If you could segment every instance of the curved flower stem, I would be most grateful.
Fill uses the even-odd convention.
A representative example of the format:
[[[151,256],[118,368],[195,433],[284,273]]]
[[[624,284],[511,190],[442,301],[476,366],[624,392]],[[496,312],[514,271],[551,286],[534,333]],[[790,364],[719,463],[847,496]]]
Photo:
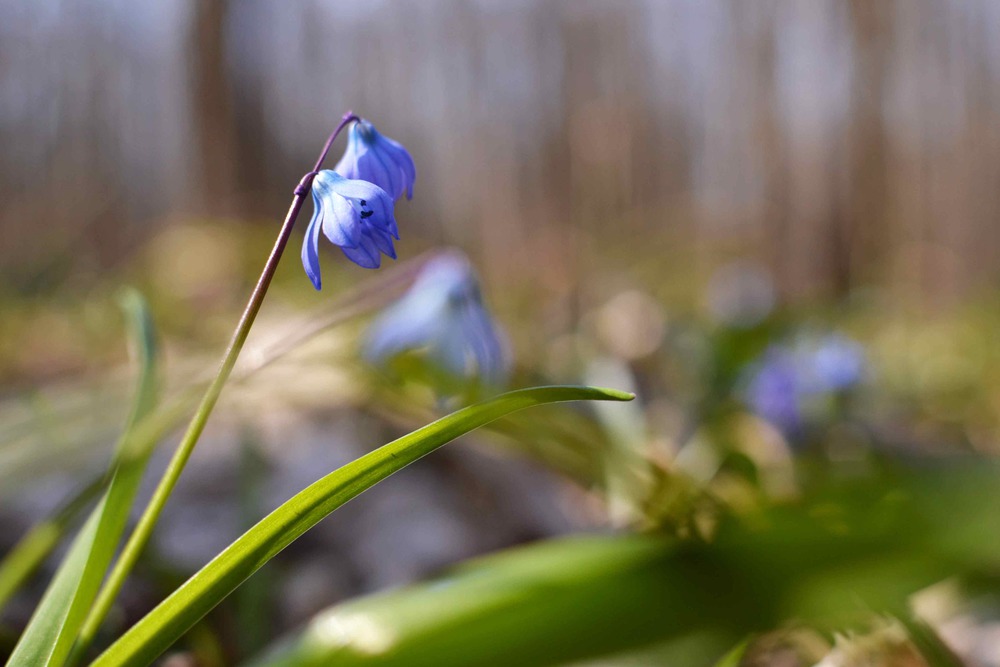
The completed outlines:
[[[317,160],[311,173],[313,175],[320,170],[325,159],[333,143],[339,134],[349,123],[361,120],[353,111],[348,111],[343,116],[340,123],[329,136]]]
[[[142,515],[114,565],[81,630],[70,664],[76,662],[92,641],[118,593],[147,543],[167,501],[179,478],[237,361],[270,284],[313,179],[338,135],[348,124],[359,119],[353,112],[348,112],[328,138],[312,171],[306,174],[295,189],[292,202],[271,252],[230,341],[217,374],[208,387],[177,448]]]

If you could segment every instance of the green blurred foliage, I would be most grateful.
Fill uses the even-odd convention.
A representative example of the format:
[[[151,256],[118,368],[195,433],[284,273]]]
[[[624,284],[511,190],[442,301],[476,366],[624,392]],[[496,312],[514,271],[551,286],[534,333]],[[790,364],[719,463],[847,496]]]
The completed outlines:
[[[341,637],[336,656],[353,664],[582,664],[708,664],[750,636],[739,664],[770,664],[780,652],[803,664],[885,632],[877,620],[897,616],[926,661],[934,643],[913,630],[912,597],[945,580],[959,591],[949,614],[962,616],[973,599],[984,622],[998,618],[997,473],[993,460],[1000,440],[1000,308],[991,297],[943,312],[917,311],[873,297],[832,305],[780,307],[748,326],[719,321],[696,302],[703,275],[657,282],[658,273],[642,265],[620,273],[611,287],[580,286],[572,327],[550,336],[531,290],[512,287],[491,299],[517,353],[513,386],[611,376],[633,386],[640,398],[621,412],[574,408],[504,420],[479,438],[490,446],[522,452],[574,482],[617,537],[546,545],[459,568],[443,580],[345,603],[322,617],[365,618],[393,638],[384,650],[365,652]],[[113,316],[112,285],[126,276],[147,290],[163,331],[169,394],[190,388],[230,326],[246,287],[242,277],[265,250],[271,233],[206,221],[174,229],[102,286],[56,298],[8,297],[0,334],[0,373],[11,390],[0,412],[4,440],[39,459],[37,467],[10,466],[2,475],[24,479],[56,462],[64,442],[92,445],[106,434],[83,398],[126,394],[125,372],[98,370],[125,361]],[[318,405],[371,414],[399,428],[411,429],[439,415],[434,372],[415,354],[386,372],[368,368],[356,358],[367,317],[401,291],[409,268],[391,268],[372,277],[334,336],[323,323],[330,310],[320,297],[303,291],[300,267],[288,260],[276,278],[273,321],[261,320],[261,336],[287,334],[287,320],[301,319],[300,330],[317,329],[294,354],[303,368],[342,368],[346,392],[323,385]],[[802,435],[792,437],[750,410],[745,399],[746,374],[771,346],[836,329],[864,344],[870,370],[862,384],[825,402]],[[184,644],[195,650],[212,636],[240,636],[239,618],[260,629],[263,617],[252,606],[269,603],[266,590],[249,589],[236,605],[208,618]],[[204,245],[221,257],[200,280],[189,280],[171,260]],[[309,629],[276,664],[312,664],[311,634]],[[221,651],[244,656],[272,638],[264,629]],[[351,286],[356,278],[332,262],[331,285]],[[262,400],[289,400],[294,388],[274,384]]]

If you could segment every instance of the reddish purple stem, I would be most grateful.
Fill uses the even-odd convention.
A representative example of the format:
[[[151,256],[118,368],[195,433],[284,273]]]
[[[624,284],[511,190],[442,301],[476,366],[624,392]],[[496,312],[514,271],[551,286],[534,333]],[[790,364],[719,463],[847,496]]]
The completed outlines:
[[[304,175],[302,179],[294,191],[294,194],[299,197],[303,196],[309,191],[312,180],[318,173],[333,143],[343,128],[351,122],[360,120],[361,119],[350,110],[343,117],[340,123],[331,134],[323,148],[315,165],[313,170]]]

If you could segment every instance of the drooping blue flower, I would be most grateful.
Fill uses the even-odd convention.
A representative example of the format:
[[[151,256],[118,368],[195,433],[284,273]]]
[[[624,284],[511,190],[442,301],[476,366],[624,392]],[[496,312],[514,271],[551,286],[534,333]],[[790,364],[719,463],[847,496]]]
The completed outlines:
[[[337,173],[346,178],[364,180],[376,184],[388,193],[395,201],[405,192],[408,199],[412,198],[416,174],[414,162],[407,150],[399,143],[379,133],[369,121],[361,118],[350,128],[347,147],[343,156],[334,169]]]
[[[508,369],[508,359],[500,334],[483,304],[477,279],[467,259],[461,253],[450,251],[437,256],[426,263],[408,292],[381,315],[369,330],[364,356],[376,363],[382,363],[404,352],[424,350],[432,363],[455,378],[477,378],[484,385],[497,388],[505,381]]]
[[[382,254],[395,259],[396,255],[392,240],[400,238],[393,214],[393,200],[381,187],[366,181],[348,179],[330,170],[321,170],[312,180],[314,212],[306,232],[302,252],[302,259],[305,270],[317,290],[322,288],[318,253],[319,237],[321,232],[353,262],[365,268],[379,268]]]

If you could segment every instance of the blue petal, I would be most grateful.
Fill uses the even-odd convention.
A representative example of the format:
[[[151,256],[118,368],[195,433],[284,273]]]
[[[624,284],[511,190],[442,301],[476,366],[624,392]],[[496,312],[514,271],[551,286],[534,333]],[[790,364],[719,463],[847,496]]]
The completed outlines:
[[[493,324],[484,308],[479,303],[470,303],[462,308],[461,321],[463,333],[466,338],[476,360],[479,374],[484,383],[490,385],[501,385],[506,375],[506,364],[503,348]]]
[[[318,183],[323,189],[341,196],[356,199],[375,199],[378,195],[387,196],[384,190],[374,184],[364,180],[348,179],[331,170],[321,170],[314,179],[314,183]]]
[[[433,343],[430,352],[431,359],[439,366],[456,377],[464,377],[467,373],[467,346],[468,342],[462,334],[461,328],[456,321],[442,328],[441,332]]]
[[[356,143],[359,148],[369,148],[375,144],[381,136],[370,121],[362,118],[357,121],[351,128],[349,138]]]
[[[377,246],[369,236],[363,234],[360,238],[357,247],[340,247],[344,254],[354,263],[364,268],[374,269],[380,267],[381,256]]]
[[[369,181],[386,190],[393,200],[397,199],[405,192],[408,198],[412,198],[416,172],[413,160],[407,150],[398,142],[380,134],[369,121],[362,119],[350,127],[347,145],[344,154],[333,171],[348,179]]]
[[[413,198],[413,188],[416,177],[416,173],[414,161],[408,152],[400,143],[386,137],[382,137],[383,143],[381,147],[382,151],[388,154],[396,165],[401,170],[403,177],[408,200]]]
[[[372,361],[379,362],[405,351],[418,349],[427,346],[437,335],[439,327],[439,310],[433,307],[429,307],[425,300],[416,295],[407,296],[385,311],[376,321],[368,332],[365,356]]]
[[[320,197],[328,196],[332,191],[331,188],[332,184],[338,180],[343,180],[343,177],[336,173],[329,170],[320,170],[313,178],[311,187],[314,194]]]
[[[388,256],[393,259],[396,259],[396,253],[393,244],[393,240],[389,233],[380,229],[372,227],[368,227],[365,231],[368,232],[368,236],[374,243],[380,252]]]
[[[318,189],[323,202],[338,212],[338,222],[345,223],[348,219],[345,214],[340,218],[343,204],[336,200],[345,198],[357,201],[364,200],[374,214],[366,222],[388,232],[398,239],[398,229],[394,218],[392,198],[380,187],[368,181],[345,178],[331,170],[323,170],[314,178],[314,189]],[[338,245],[351,246],[358,243],[357,232],[353,229],[354,221],[352,216],[350,223],[340,225],[348,239],[348,243],[340,243],[331,236],[331,241]]]
[[[369,207],[374,213],[366,220],[370,225],[376,227],[392,235],[395,239],[399,239],[398,227],[394,218],[393,205],[393,201],[389,195],[380,189],[378,194],[366,200]]]
[[[302,249],[302,262],[307,275],[317,290],[321,290],[321,279],[318,252],[318,240],[322,217],[322,209],[318,202],[314,193],[314,204],[315,208],[313,216],[307,228]]]
[[[399,197],[404,190],[400,171],[376,146],[359,156],[356,163],[357,167],[358,178],[374,183],[383,189],[394,199]]]
[[[325,235],[334,245],[345,247],[357,247],[363,232],[359,214],[349,200],[336,194],[331,194],[323,199],[325,207],[322,229]]]
[[[369,331],[366,357],[378,361],[409,350],[426,349],[428,361],[451,375],[461,378],[477,375],[484,384],[496,387],[505,381],[507,370],[507,354],[499,332],[479,299],[475,275],[464,256],[452,252],[439,255],[427,262],[405,296],[379,318]],[[389,240],[387,235],[380,238],[378,230],[371,230],[372,240]]]
[[[344,154],[335,166],[333,171],[347,179],[358,179],[357,162],[359,155],[358,141],[355,139],[353,128]]]

